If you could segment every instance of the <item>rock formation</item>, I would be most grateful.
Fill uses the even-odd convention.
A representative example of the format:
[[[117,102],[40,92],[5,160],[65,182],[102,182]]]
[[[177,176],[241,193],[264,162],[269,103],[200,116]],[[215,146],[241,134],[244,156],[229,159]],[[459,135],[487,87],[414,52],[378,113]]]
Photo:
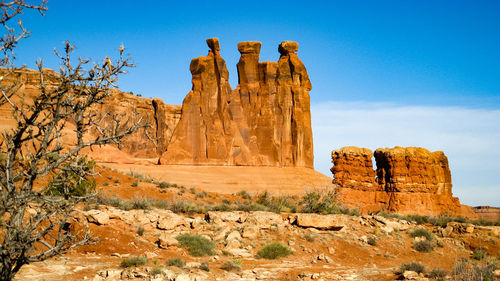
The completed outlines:
[[[379,148],[374,153],[377,166],[377,178],[378,184],[382,185],[386,191],[424,192],[442,195],[451,195],[451,174],[449,169],[448,160],[442,151],[431,152],[424,148],[410,147],[404,148],[400,147],[396,147],[391,149],[386,148],[384,149]]]
[[[253,41],[239,43],[238,47],[241,57],[237,65],[239,82],[238,87],[232,91],[228,81],[228,72],[224,61],[220,55],[219,39],[213,38],[206,41],[210,49],[207,56],[194,59],[191,63],[192,89],[183,102],[181,119],[165,152],[161,159],[161,163],[176,164],[228,165],[313,167],[313,151],[309,96],[311,85],[304,64],[297,58],[298,43],[289,41],[282,42],[279,47],[280,57],[278,62],[259,62],[261,43]]]
[[[474,212],[481,218],[487,220],[493,221],[497,221],[500,220],[500,208],[498,207],[484,206],[476,206],[478,207],[473,207]]]
[[[377,149],[374,154],[367,148],[345,147],[338,150],[332,151],[332,161],[334,165],[331,170],[334,176],[333,183],[337,185],[340,200],[346,205],[359,208],[363,211],[372,211],[387,210],[407,214],[415,213],[435,216],[443,214],[466,216],[472,218],[477,217],[470,207],[461,205],[457,197],[452,197],[451,175],[447,158],[442,151],[431,152],[423,148],[410,147],[404,148],[400,147]],[[375,158],[377,167],[375,172],[372,165],[372,154]]]
[[[373,154],[371,150],[365,148],[351,147],[342,147],[344,148],[332,151],[332,161],[335,165],[330,169],[334,175],[333,183],[346,188],[351,188],[364,191],[376,191],[379,187],[375,182],[375,174],[372,161]]]

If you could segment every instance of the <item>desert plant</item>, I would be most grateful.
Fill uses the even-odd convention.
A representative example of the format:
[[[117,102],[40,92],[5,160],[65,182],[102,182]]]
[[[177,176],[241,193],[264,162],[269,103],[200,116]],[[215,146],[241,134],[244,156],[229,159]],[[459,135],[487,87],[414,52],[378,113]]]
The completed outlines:
[[[426,240],[424,240],[415,242],[414,241],[413,248],[416,250],[420,252],[427,253],[433,251],[434,249],[430,241]]]
[[[138,181],[134,181],[131,185],[133,187],[137,187],[138,185]]]
[[[226,271],[240,271],[241,269],[240,265],[238,264],[233,260],[232,261],[230,260],[231,261],[227,261],[219,268]]]
[[[160,266],[154,266],[151,271],[150,274],[152,276],[162,275],[164,273],[162,267]]]
[[[444,280],[444,279],[447,275],[447,271],[439,268],[433,268],[431,271],[426,274],[426,277],[440,280]]]
[[[187,264],[186,263],[183,259],[179,258],[170,258],[172,259],[168,259],[166,264],[168,265],[166,266],[175,266],[181,268],[185,268],[183,267]]]
[[[146,257],[141,257],[135,256],[122,260],[122,261],[120,265],[121,267],[126,268],[134,266],[141,266],[147,264],[148,260]]]
[[[412,214],[414,215],[409,215],[408,214],[407,219],[416,223],[420,225],[421,224],[429,223],[429,216],[424,216],[416,214]]]
[[[167,188],[171,185],[167,182],[161,182],[156,185],[160,188]]]
[[[452,273],[452,280],[469,281],[477,281],[494,280],[493,273],[499,267],[494,263],[488,263],[490,262],[479,264],[477,262],[471,263],[467,259],[463,259],[462,261],[456,264]]]
[[[120,182],[120,180],[119,179],[115,179],[114,183],[117,184],[121,183]]]
[[[199,267],[199,269],[209,272],[210,270],[208,262],[202,262]]]
[[[477,250],[474,250],[472,254],[472,258],[476,260],[481,260],[485,258],[486,257],[486,253],[479,249],[475,249]]]
[[[260,250],[258,251],[257,256],[259,258],[271,259],[275,259],[288,256],[289,255],[293,253],[293,251],[288,247],[278,242],[274,242],[266,245]]]
[[[237,195],[242,197],[243,199],[250,200],[251,198],[250,194],[246,191],[244,190],[242,190],[238,192]]]
[[[183,234],[176,237],[176,239],[180,242],[180,246],[188,249],[189,254],[193,256],[206,256],[215,254],[215,247],[216,247],[215,243],[208,239],[200,235],[194,234]]]
[[[423,273],[425,270],[425,266],[417,262],[411,262],[413,263],[402,264],[400,268],[401,272],[409,271],[413,271],[419,273]]]
[[[429,241],[431,241],[433,238],[432,234],[428,231],[427,230],[422,228],[419,228],[409,233],[411,237],[424,237]]]

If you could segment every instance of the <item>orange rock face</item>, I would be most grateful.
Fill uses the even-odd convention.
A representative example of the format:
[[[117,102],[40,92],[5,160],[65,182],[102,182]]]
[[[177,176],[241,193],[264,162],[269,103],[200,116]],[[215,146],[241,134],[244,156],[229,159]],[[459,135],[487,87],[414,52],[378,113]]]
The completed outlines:
[[[372,151],[366,148],[350,147],[344,147],[340,149],[332,151],[332,161],[335,165],[330,169],[334,175],[333,183],[344,188],[350,188],[365,191],[376,191],[379,187],[375,182],[375,173],[373,166],[372,159],[373,155]]]
[[[374,152],[377,168],[377,182],[382,185],[386,191],[417,192],[424,192],[441,195],[451,195],[451,174],[449,169],[448,160],[442,151],[431,152],[424,148],[410,147],[404,148],[400,147],[396,147],[391,149],[387,148],[383,149],[378,149]]]
[[[333,183],[338,185],[339,199],[346,205],[359,208],[365,212],[370,212],[382,210],[387,210],[404,214],[419,214],[435,216],[443,214],[460,215],[472,218],[478,217],[470,207],[461,205],[457,197],[452,197],[451,175],[447,158],[442,151],[431,152],[423,148],[410,147],[406,148],[398,147],[393,148],[377,149],[373,155],[370,149],[353,147],[345,147],[332,152],[332,161],[334,165],[331,170],[334,176]],[[372,154],[375,158],[377,168],[375,172],[372,167]]]
[[[261,43],[253,41],[239,43],[238,47],[241,57],[237,65],[239,84],[235,90],[231,90],[228,80],[228,72],[224,61],[220,55],[219,41],[215,38],[206,40],[210,50],[207,56],[194,59],[191,63],[192,89],[183,102],[181,119],[161,159],[161,163],[182,164],[228,165],[313,167],[313,151],[309,96],[311,86],[306,69],[295,53],[299,49],[296,42],[285,41],[278,47],[281,54],[278,62],[259,62]]]

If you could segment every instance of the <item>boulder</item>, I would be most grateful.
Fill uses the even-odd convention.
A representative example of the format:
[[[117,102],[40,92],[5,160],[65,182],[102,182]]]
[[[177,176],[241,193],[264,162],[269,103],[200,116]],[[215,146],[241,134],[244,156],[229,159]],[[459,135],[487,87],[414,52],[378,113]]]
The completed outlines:
[[[156,227],[161,230],[172,230],[181,225],[188,226],[190,225],[190,223],[186,217],[178,215],[170,211],[163,211],[165,212],[161,212],[159,217],[157,223]]]
[[[261,229],[270,229],[272,225],[276,225],[277,226],[285,224],[282,218],[279,214],[278,214],[270,212],[258,211],[254,211],[249,214],[247,219],[247,223],[255,226]]]
[[[340,230],[346,225],[347,219],[345,215],[331,215],[309,214],[297,214],[296,223],[298,226],[307,228],[309,227],[322,230]]]
[[[167,249],[167,248],[175,246],[179,246],[179,241],[173,237],[166,235],[168,234],[161,233],[163,234],[160,234],[156,243],[157,244],[159,248]]]
[[[88,222],[94,223],[98,225],[105,225],[109,223],[109,216],[107,212],[98,210],[91,210],[86,212]]]

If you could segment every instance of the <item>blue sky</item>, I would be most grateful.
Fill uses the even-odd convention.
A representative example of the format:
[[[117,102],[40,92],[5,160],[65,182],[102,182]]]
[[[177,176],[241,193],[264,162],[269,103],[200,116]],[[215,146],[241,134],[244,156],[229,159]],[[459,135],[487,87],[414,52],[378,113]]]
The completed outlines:
[[[240,57],[236,47],[237,42],[255,40],[262,42],[261,61],[278,59],[277,45],[282,41],[289,40],[300,42],[299,57],[306,65],[313,85],[311,96],[315,145],[316,168],[329,176],[329,150],[350,144],[374,149],[381,146],[407,145],[426,146],[434,150],[444,150],[450,158],[455,192],[465,203],[474,205],[487,204],[500,206],[500,164],[495,164],[499,149],[491,144],[499,143],[500,99],[500,1],[228,1],[74,1],[50,0],[45,18],[28,11],[22,17],[26,26],[33,31],[31,38],[24,40],[16,50],[18,63],[33,68],[35,60],[43,58],[47,67],[59,68],[52,49],[61,47],[66,39],[77,46],[76,55],[97,60],[105,56],[117,54],[116,49],[123,43],[137,65],[119,83],[122,90],[141,94],[147,97],[162,97],[166,103],[180,104],[191,87],[189,65],[191,59],[207,53],[206,38],[219,37],[223,55],[229,68],[231,85],[236,88],[237,78],[235,65]],[[350,115],[354,109],[360,116]],[[403,130],[408,134],[404,136],[397,131]],[[324,117],[338,118],[332,122]],[[374,119],[388,124],[373,123]],[[484,196],[477,193],[478,188],[483,191]],[[373,133],[363,135],[359,130]],[[331,124],[346,128],[341,130]]]

